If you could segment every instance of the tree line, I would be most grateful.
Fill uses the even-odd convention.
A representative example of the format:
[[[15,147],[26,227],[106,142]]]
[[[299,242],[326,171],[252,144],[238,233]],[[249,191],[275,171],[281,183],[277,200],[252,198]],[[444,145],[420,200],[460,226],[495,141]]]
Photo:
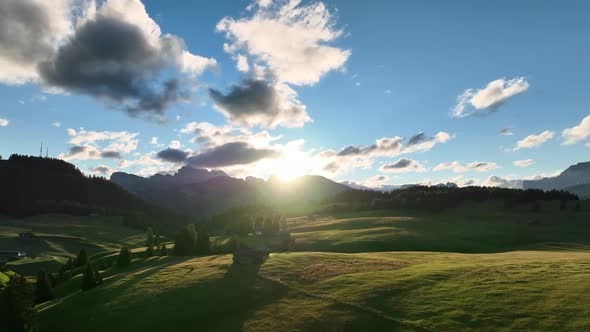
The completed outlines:
[[[547,191],[536,189],[515,189],[491,187],[480,187],[476,186],[464,187],[420,186],[412,186],[412,187],[386,192],[371,190],[348,190],[340,193],[327,200],[326,203],[333,204],[333,209],[344,209],[352,207],[359,209],[419,209],[438,210],[456,207],[465,202],[503,201],[507,208],[522,204],[527,204],[539,201],[555,200],[560,201],[578,201],[577,195],[564,191],[553,190]],[[346,206],[339,206],[338,203],[346,203]]]

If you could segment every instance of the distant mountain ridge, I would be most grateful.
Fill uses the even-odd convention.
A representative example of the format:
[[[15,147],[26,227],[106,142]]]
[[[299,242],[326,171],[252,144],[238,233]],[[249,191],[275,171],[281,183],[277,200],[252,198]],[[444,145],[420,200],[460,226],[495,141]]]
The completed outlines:
[[[322,199],[350,189],[347,185],[340,184],[321,176],[306,175],[292,180],[287,183],[273,177],[267,180],[251,177],[244,179],[234,178],[221,171],[201,169],[183,165],[175,174],[167,175],[156,175],[146,178],[131,174],[120,172],[112,173],[110,180],[147,201],[160,206],[180,213],[192,215],[206,215],[241,205],[260,203],[271,203],[296,200],[305,201]]]
[[[523,189],[564,190],[577,194],[582,198],[590,198],[590,162],[581,162],[569,167],[558,175],[559,176],[545,178],[537,180],[527,180],[523,181]]]

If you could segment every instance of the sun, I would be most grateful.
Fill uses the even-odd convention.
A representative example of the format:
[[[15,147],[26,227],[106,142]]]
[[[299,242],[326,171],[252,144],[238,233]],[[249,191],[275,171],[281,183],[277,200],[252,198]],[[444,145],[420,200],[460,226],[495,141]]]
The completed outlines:
[[[282,181],[286,182],[290,181],[295,178],[306,174],[306,171],[309,167],[309,160],[308,156],[299,149],[297,145],[291,146],[287,145],[283,152],[283,157],[279,159],[274,167],[274,174]]]

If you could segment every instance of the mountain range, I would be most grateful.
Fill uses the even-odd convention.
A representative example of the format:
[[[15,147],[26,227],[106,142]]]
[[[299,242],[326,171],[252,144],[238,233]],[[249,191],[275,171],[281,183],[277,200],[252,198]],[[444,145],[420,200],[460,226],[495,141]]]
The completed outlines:
[[[552,190],[552,189],[568,191],[578,195],[582,199],[586,199],[590,198],[590,162],[582,162],[575,165],[572,165],[555,177],[551,177],[535,180],[527,180],[523,181],[523,189],[533,189]]]
[[[298,201],[309,201],[320,200],[351,188],[345,185],[338,183],[321,176],[306,175],[290,180],[288,184],[272,176],[267,180],[251,177],[244,179],[234,178],[221,171],[201,169],[183,165],[175,174],[167,175],[157,174],[147,178],[121,172],[112,173],[110,180],[132,193],[149,202],[179,213],[191,215],[206,215],[222,211],[228,208],[243,205],[265,203],[276,203]]]

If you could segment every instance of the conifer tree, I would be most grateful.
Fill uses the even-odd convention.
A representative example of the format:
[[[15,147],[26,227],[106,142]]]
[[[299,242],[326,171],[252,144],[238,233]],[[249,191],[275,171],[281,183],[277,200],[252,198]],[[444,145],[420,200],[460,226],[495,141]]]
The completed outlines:
[[[124,267],[129,266],[131,262],[131,254],[130,250],[126,247],[122,247],[116,262],[117,266]]]
[[[146,238],[147,238],[146,242],[146,246],[148,246],[148,247],[152,245],[154,240],[154,233],[152,228],[151,227],[147,227],[146,234]]]
[[[203,254],[205,255],[210,253],[211,251],[211,241],[208,233],[205,227],[201,227],[197,234],[197,253],[199,254]]]
[[[82,249],[81,249],[74,263],[75,267],[81,267],[87,264],[88,262],[88,257],[86,252],[84,248]]]
[[[50,300],[54,299],[53,289],[49,279],[47,271],[43,269],[38,272],[36,281],[35,286],[35,303],[39,304]]]
[[[152,245],[150,243],[147,248],[145,254],[146,252],[146,257],[148,257],[148,258],[153,256],[154,254],[154,249]]]
[[[82,278],[81,290],[85,291],[91,289],[102,283],[102,279],[97,269],[93,264],[89,262],[86,266],[84,274]]]

